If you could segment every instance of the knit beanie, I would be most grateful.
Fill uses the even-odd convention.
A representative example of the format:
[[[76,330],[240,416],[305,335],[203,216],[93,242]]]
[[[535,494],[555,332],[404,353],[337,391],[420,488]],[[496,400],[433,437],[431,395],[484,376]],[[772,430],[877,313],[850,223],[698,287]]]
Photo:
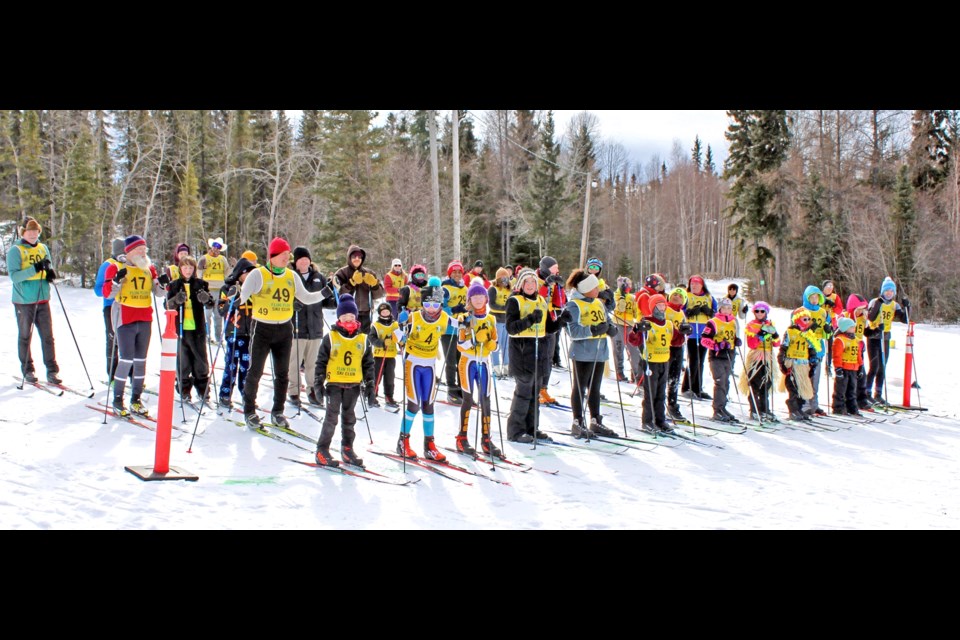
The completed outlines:
[[[302,246],[297,246],[293,251],[293,258],[295,262],[304,257],[311,259],[311,255],[308,249]]]
[[[467,296],[468,300],[476,295],[481,295],[488,299],[488,294],[487,290],[483,287],[482,282],[478,282],[474,281],[468,288]]]
[[[355,316],[359,316],[359,311],[353,296],[350,294],[346,293],[340,295],[337,307],[337,316],[338,318],[346,314],[352,314]]]
[[[290,246],[286,240],[280,237],[276,237],[269,243],[268,254],[268,258],[272,258],[286,251],[290,251]]]
[[[146,245],[144,238],[138,235],[130,235],[125,240],[124,253],[130,253],[134,249],[140,246]]]

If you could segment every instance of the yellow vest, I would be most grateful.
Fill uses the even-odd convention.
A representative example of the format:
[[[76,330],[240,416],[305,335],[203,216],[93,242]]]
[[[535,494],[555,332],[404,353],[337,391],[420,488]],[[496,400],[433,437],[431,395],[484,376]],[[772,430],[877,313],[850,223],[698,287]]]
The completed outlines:
[[[224,282],[226,267],[226,261],[222,254],[215,257],[208,254],[205,257],[205,268],[203,271],[203,279],[207,281]]]
[[[844,346],[842,356],[842,363],[846,365],[853,365],[849,368],[856,370],[860,353],[860,343],[859,339],[853,338],[849,338],[843,334],[840,334],[835,338],[840,340]]]
[[[816,325],[818,321],[824,325],[828,322],[827,317],[827,308],[822,304],[817,311],[809,310],[814,325],[811,330],[812,335],[818,339],[822,339],[826,337],[822,327]]]
[[[646,332],[645,352],[644,357],[648,362],[657,363],[664,363],[669,361],[670,355],[670,346],[673,335],[674,327],[672,322],[668,321],[661,326],[651,322],[651,329]]]
[[[374,321],[373,326],[379,338],[384,341],[386,347],[374,347],[373,352],[374,357],[395,357],[399,351],[394,337],[394,332],[399,330],[399,324],[395,321],[388,325],[384,325],[378,321]]]
[[[449,294],[449,299],[448,304],[451,309],[458,306],[466,304],[467,292],[467,287],[462,285],[460,286],[446,284],[441,285]]]
[[[333,330],[328,334],[331,341],[331,349],[326,371],[326,381],[333,383],[360,383],[362,379],[362,360],[366,347],[366,334],[360,333],[351,338],[343,337],[339,331]]]
[[[732,314],[735,318],[739,317],[740,311],[744,303],[743,299],[739,297],[734,298],[732,302]]]
[[[167,268],[169,268],[171,280],[175,280],[181,278],[180,273],[178,265],[171,265]]]
[[[894,299],[890,301],[881,303],[880,311],[875,321],[870,324],[870,329],[874,329],[882,324],[884,333],[890,332],[896,309],[896,303]]]
[[[115,300],[123,305],[138,308],[148,308],[152,306],[152,295],[153,281],[151,272],[131,265],[126,265],[127,273]]]
[[[855,329],[855,335],[858,341],[863,339],[864,332],[867,322],[867,316],[865,312],[859,316],[854,315],[845,311],[843,316],[854,320],[856,324]]]
[[[716,327],[716,334],[714,337],[714,341],[718,343],[724,341],[729,342],[732,348],[737,335],[737,326],[735,320],[728,321],[724,321],[714,316],[713,322]]]
[[[464,347],[458,344],[458,350],[462,353],[479,357],[485,357],[496,350],[498,337],[496,330],[496,321],[489,313],[482,318],[470,317],[471,322],[469,325],[463,324],[460,325],[460,340],[469,340],[472,334],[474,335],[482,330],[486,330],[489,336],[489,341],[482,343],[478,343],[475,349],[470,347]]]
[[[505,307],[507,299],[509,298],[512,293],[509,288],[502,288],[498,287],[495,287],[496,297],[495,301],[498,306]],[[505,311],[497,311],[491,308],[491,312],[497,315],[501,316],[505,315]]]
[[[541,338],[545,336],[545,327],[547,311],[547,305],[543,297],[538,295],[535,300],[531,300],[520,294],[512,296],[517,300],[519,308],[519,317],[523,318],[531,314],[536,309],[540,309],[542,313],[542,321],[516,334],[511,334],[510,338]]]
[[[604,279],[602,278],[598,278],[598,287],[599,291],[603,291],[607,289],[607,286]]]
[[[588,327],[598,325],[606,321],[606,310],[602,301],[598,298],[588,301],[580,299],[573,300],[579,308],[580,314],[579,324]],[[597,340],[607,338],[606,334],[596,335],[585,339]]]
[[[786,333],[788,342],[786,357],[795,360],[809,360],[809,350],[810,344],[801,331],[792,327],[787,329]]]
[[[409,295],[406,307],[409,313],[419,309],[422,307],[421,298],[421,291],[411,286],[408,286]]]
[[[25,270],[48,257],[45,250],[44,246],[39,243],[34,247],[26,247],[21,244],[15,245],[19,248],[21,256],[21,269]],[[42,279],[41,272],[36,272],[31,276],[25,280],[38,280]]]
[[[411,330],[407,340],[406,352],[413,356],[430,359],[436,359],[440,343],[440,336],[444,334],[449,324],[450,316],[441,312],[439,319],[431,324],[423,316],[421,311],[417,311],[410,316]]]
[[[708,307],[712,307],[713,301],[711,295],[705,293],[700,295],[696,295],[688,291],[686,305],[687,309],[703,304]],[[710,317],[705,314],[698,314],[694,316],[687,316],[687,320],[692,323],[704,324],[709,321]]]
[[[686,316],[682,310],[674,310],[668,304],[665,311],[666,318],[672,325],[673,323],[674,330],[679,330],[680,324],[686,321]]]
[[[279,275],[275,275],[265,266],[261,266],[256,269],[261,273],[263,285],[260,291],[253,294],[250,299],[254,309],[253,315],[255,319],[278,323],[285,322],[293,318],[294,306],[294,299],[296,290],[293,271],[286,269]]]
[[[619,289],[615,293],[615,309],[613,315],[613,319],[614,323],[620,326],[631,326],[638,321],[637,314],[638,310],[635,297],[629,293],[623,295]]]
[[[184,290],[186,293],[187,297],[183,307],[183,315],[182,322],[184,330],[195,330],[196,326],[192,309],[192,303],[190,295],[190,285],[184,282]]]

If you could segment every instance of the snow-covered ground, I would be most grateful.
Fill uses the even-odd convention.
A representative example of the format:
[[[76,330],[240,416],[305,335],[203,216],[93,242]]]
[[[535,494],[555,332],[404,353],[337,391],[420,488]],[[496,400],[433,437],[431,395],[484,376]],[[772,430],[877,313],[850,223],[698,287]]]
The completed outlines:
[[[124,467],[154,465],[156,434],[85,408],[89,400],[69,393],[59,398],[29,386],[19,391],[13,376],[19,375],[10,279],[0,277],[0,308],[3,314],[0,359],[7,382],[0,387],[0,417],[31,421],[25,425],[0,421],[0,528],[7,529],[649,529],[955,529],[960,527],[960,430],[951,361],[960,350],[960,328],[916,325],[915,355],[925,415],[815,433],[786,429],[776,433],[747,432],[741,435],[698,431],[698,438],[717,447],[672,441],[648,451],[630,450],[617,455],[596,451],[505,444],[511,458],[531,463],[536,470],[520,473],[451,456],[452,461],[511,484],[507,485],[452,472],[471,486],[408,466],[407,478],[421,480],[412,486],[389,486],[313,469],[280,459],[282,455],[309,461],[311,454],[263,437],[211,415],[199,418],[203,433],[192,441],[189,433],[171,442],[170,464],[198,476],[200,481],[142,481]],[[104,401],[104,353],[101,302],[91,291],[60,285],[60,291],[100,403]],[[56,295],[52,301],[58,360],[66,383],[80,390],[90,387]],[[376,447],[392,449],[400,426],[400,415],[373,409],[369,415],[370,432]],[[895,323],[889,369],[889,397],[901,400],[906,327]],[[366,452],[371,438],[361,417],[356,444],[372,469],[401,478],[400,464]],[[458,408],[440,403],[437,407],[437,433],[442,445],[453,446]],[[571,414],[554,408],[541,410],[541,429],[568,430]],[[148,360],[148,386],[157,388],[161,344],[154,332]],[[551,394],[569,397],[569,372],[554,371]],[[291,421],[295,429],[316,437],[321,425],[304,415]],[[500,410],[507,413],[513,386],[509,380],[497,382]],[[605,405],[606,424],[622,430],[620,410]],[[772,315],[781,334],[786,326],[787,309],[776,309]],[[602,391],[609,400],[619,397],[614,380],[606,379]],[[38,338],[33,340],[33,353],[41,378],[44,374]],[[261,384],[260,405],[270,407],[271,385]],[[639,427],[639,414],[630,407],[625,413],[629,428]],[[725,295],[727,280],[707,283],[715,295]],[[420,418],[413,429],[415,449],[422,450]],[[709,404],[696,402],[696,415],[709,415]],[[197,415],[187,408],[187,428],[192,429]],[[774,406],[782,408],[785,395],[777,393]],[[820,403],[825,403],[827,381],[823,378]],[[180,426],[181,413],[177,404],[173,424]],[[158,398],[146,395],[154,414]],[[625,402],[628,398],[629,385],[620,385]],[[689,400],[682,404],[689,418]]]

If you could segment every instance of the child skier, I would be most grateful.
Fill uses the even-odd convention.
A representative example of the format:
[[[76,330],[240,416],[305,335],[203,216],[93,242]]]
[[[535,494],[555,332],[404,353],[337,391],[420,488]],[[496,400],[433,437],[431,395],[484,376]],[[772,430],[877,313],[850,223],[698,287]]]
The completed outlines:
[[[825,305],[825,298],[822,291],[814,285],[810,285],[804,290],[802,306],[810,311],[812,323],[811,333],[815,339],[820,340],[820,348],[811,361],[811,367],[810,371],[813,396],[806,404],[805,410],[808,414],[818,416],[826,416],[825,411],[818,406],[818,393],[821,374],[820,361],[830,355],[827,346],[827,340],[833,333],[833,320],[830,309]]]
[[[886,361],[889,355],[889,346],[892,321],[906,322],[906,316],[909,312],[910,303],[907,298],[903,298],[903,307],[895,301],[897,290],[892,278],[886,277],[880,287],[880,295],[869,302],[867,318],[868,322],[866,333],[868,340],[868,352],[870,367],[866,380],[867,393],[874,389],[872,399],[875,405],[884,403],[882,390],[884,386]]]
[[[790,325],[785,332],[778,354],[778,363],[783,376],[779,386],[780,390],[788,392],[787,404],[790,419],[797,421],[809,421],[810,417],[802,410],[804,402],[814,397],[810,375],[810,362],[815,356],[819,362],[819,351],[823,343],[812,334],[812,318],[809,310],[801,306],[792,312]]]
[[[721,422],[740,422],[737,418],[726,409],[727,395],[733,368],[735,349],[741,345],[741,340],[737,335],[736,320],[733,315],[733,303],[730,297],[720,298],[717,314],[707,322],[701,335],[701,343],[710,353],[710,368],[714,381],[713,420]]]
[[[832,356],[833,364],[835,371],[835,384],[833,396],[833,413],[837,415],[844,415],[861,416],[858,410],[857,399],[857,373],[863,365],[863,342],[856,337],[856,321],[850,318],[843,317],[838,322],[838,333],[834,338]]]
[[[857,294],[849,294],[846,304],[846,309],[841,316],[855,321],[854,333],[858,341],[863,342],[867,323],[867,308],[868,304],[865,298]],[[867,391],[865,366],[862,362],[856,374],[857,382],[857,402],[859,410],[868,410],[872,407]],[[863,347],[866,349],[866,342]]]
[[[355,407],[363,386],[372,390],[374,383],[374,357],[366,336],[361,330],[358,307],[351,294],[340,294],[337,306],[337,321],[321,342],[316,363],[314,385],[316,396],[327,398],[326,412],[315,455],[317,464],[335,467],[340,463],[333,458],[329,450],[339,416],[341,427],[341,455],[344,463],[363,467],[363,460],[357,456],[353,445],[355,437],[354,426],[356,422]]]
[[[746,319],[746,314],[750,307],[743,298],[738,295],[739,291],[739,285],[735,283],[728,284],[727,297],[731,299],[733,306],[733,310],[732,315],[737,319]]]
[[[617,329],[617,333],[613,337],[614,359],[618,381],[626,379],[624,375],[624,350],[626,350],[630,363],[631,373],[628,380],[632,384],[636,384],[640,376],[639,338],[631,339],[633,335],[632,328],[641,318],[638,313],[635,297],[631,291],[632,283],[628,277],[620,276],[617,280],[617,288],[614,294],[614,305],[612,320]]]
[[[701,343],[702,333],[708,321],[714,316],[718,309],[717,301],[710,293],[706,286],[704,279],[699,275],[694,275],[689,279],[687,287],[687,300],[684,306],[684,312],[688,321],[692,327],[692,332],[687,338],[687,365],[681,386],[681,392],[684,396],[707,400],[711,397],[703,391],[703,365],[706,358],[707,349]]]
[[[512,271],[508,268],[501,267],[496,272],[495,280],[487,291],[490,311],[495,320],[498,339],[498,348],[494,351],[492,356],[494,375],[502,378],[507,376],[509,360],[508,350],[509,346],[509,338],[506,330],[505,319],[506,303],[511,293],[511,277]]]
[[[398,302],[399,313],[397,317],[398,323],[403,327],[407,324],[410,314],[421,308],[421,289],[426,286],[428,281],[427,270],[425,266],[421,264],[415,264],[411,269],[409,282],[404,286],[400,288],[400,292]]]
[[[776,370],[773,366],[773,349],[780,346],[779,335],[770,318],[770,307],[766,302],[758,301],[753,307],[754,318],[746,324],[745,333],[748,349],[740,379],[739,388],[748,398],[750,406],[750,418],[757,420],[776,421],[769,405],[769,393],[773,387]]]
[[[444,299],[444,292],[439,278],[433,276],[421,293],[422,308],[410,314],[408,333],[405,343],[404,373],[406,404],[400,437],[397,444],[397,453],[408,458],[417,458],[416,452],[410,447],[409,440],[416,413],[423,411],[424,454],[426,458],[441,462],[446,460],[446,456],[436,448],[434,437],[434,403],[437,385],[436,361],[442,338],[449,326],[457,327],[457,322],[442,310]]]
[[[673,431],[666,419],[665,411],[666,397],[666,388],[669,375],[669,363],[671,355],[671,347],[675,330],[674,323],[667,318],[667,302],[663,295],[658,293],[649,297],[647,303],[651,311],[651,315],[642,319],[637,328],[643,337],[642,342],[643,358],[646,363],[646,377],[644,383],[645,392],[643,397],[642,424],[643,430],[653,433],[662,432],[669,433]]]
[[[256,255],[252,261],[246,257],[239,258],[230,275],[225,278],[226,296],[219,303],[219,313],[223,316],[225,329],[226,352],[224,358],[224,370],[218,394],[218,410],[229,411],[232,405],[231,396],[235,379],[238,391],[242,392],[250,362],[249,345],[252,323],[252,303],[241,304],[239,297],[240,288],[250,272],[256,268]]]
[[[692,327],[686,320],[683,308],[686,303],[687,291],[681,287],[677,287],[670,291],[665,311],[667,320],[673,324],[674,328],[673,334],[670,344],[670,354],[667,378],[667,415],[674,420],[685,420],[680,408],[678,400],[678,389],[680,381],[680,376],[684,369],[684,349],[686,337],[693,331]]]
[[[191,400],[191,390],[195,387],[200,403],[208,401],[209,363],[206,342],[207,332],[203,309],[215,307],[215,302],[209,291],[207,282],[196,277],[197,261],[191,256],[184,256],[179,263],[179,278],[171,282],[167,290],[166,309],[178,310],[180,334],[179,357],[179,391],[181,398],[188,402]]]
[[[463,280],[464,270],[461,261],[455,260],[450,262],[447,268],[447,279],[442,282],[445,298],[443,311],[458,321],[463,318],[466,313],[466,307],[467,287]],[[445,380],[447,388],[447,399],[450,403],[459,405],[463,400],[457,366],[456,333],[453,325],[449,325],[441,339],[442,343]]]
[[[475,456],[477,451],[470,445],[468,433],[471,408],[474,404],[473,395],[476,385],[481,414],[481,446],[484,453],[502,459],[502,453],[491,440],[490,430],[491,412],[490,396],[492,389],[489,355],[498,351],[498,333],[494,316],[487,312],[488,295],[481,278],[476,278],[467,290],[467,315],[460,324],[458,333],[459,371],[463,401],[460,408],[460,429],[456,439],[456,447],[458,451]]]
[[[396,358],[398,351],[398,346],[403,340],[403,334],[398,324],[392,316],[392,305],[387,302],[381,302],[377,308],[377,319],[372,325],[369,334],[369,339],[373,347],[373,351],[375,371],[375,384],[368,389],[368,405],[375,407],[379,406],[377,399],[378,386],[382,380],[384,387],[386,405],[391,408],[398,408],[399,404],[394,400]]]

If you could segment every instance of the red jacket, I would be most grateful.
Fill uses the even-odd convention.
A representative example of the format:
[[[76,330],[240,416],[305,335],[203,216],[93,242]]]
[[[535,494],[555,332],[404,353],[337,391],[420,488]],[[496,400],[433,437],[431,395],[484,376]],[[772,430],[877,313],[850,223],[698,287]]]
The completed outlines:
[[[120,316],[120,324],[122,325],[140,321],[152,322],[154,311],[152,307],[143,307],[145,308],[132,307],[120,304],[121,315]],[[108,297],[114,285],[113,278],[117,275],[118,267],[114,264],[110,264],[105,271],[104,278],[103,294],[105,298]],[[151,274],[154,281],[157,279],[158,275],[155,265],[151,264],[150,269]],[[152,289],[153,282],[149,283]]]

